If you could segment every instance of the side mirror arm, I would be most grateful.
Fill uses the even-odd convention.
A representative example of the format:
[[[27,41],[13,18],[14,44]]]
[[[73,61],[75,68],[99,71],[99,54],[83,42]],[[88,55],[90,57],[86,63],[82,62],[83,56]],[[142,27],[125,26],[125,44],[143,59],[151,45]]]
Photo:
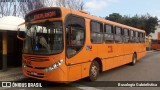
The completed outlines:
[[[20,28],[17,30],[17,38],[20,40],[24,41],[26,39],[19,36]]]
[[[26,40],[24,39],[26,38],[22,38],[18,36],[20,35],[17,35],[17,38],[22,41]]]

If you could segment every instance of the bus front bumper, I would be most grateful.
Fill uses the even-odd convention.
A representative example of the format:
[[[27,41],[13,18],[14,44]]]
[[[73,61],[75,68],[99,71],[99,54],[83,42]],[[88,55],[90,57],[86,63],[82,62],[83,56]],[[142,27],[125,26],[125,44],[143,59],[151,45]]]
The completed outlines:
[[[66,81],[64,78],[64,71],[63,73],[62,69],[60,69],[60,67],[51,71],[47,72],[46,71],[42,69],[42,70],[35,69],[26,67],[22,67],[23,73],[26,77],[34,78],[37,79],[47,81],[58,82],[62,82]]]

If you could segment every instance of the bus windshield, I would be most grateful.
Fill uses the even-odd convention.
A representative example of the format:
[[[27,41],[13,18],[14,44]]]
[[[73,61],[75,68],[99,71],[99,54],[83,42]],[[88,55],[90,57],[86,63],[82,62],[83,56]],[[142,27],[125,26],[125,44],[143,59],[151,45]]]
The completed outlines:
[[[32,24],[27,24],[26,27],[26,38],[24,42],[23,51],[24,53],[35,54],[53,54],[60,53],[63,49],[63,37],[62,22],[58,21],[53,21],[55,22],[47,22]]]

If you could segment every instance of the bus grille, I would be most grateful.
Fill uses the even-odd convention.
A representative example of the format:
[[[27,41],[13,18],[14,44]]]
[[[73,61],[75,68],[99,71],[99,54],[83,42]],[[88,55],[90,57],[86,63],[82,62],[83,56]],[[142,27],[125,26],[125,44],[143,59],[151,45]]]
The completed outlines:
[[[37,73],[37,75],[31,74],[31,72],[29,71],[27,71],[27,74],[30,76],[38,78],[44,78],[44,74],[42,73]]]
[[[26,55],[23,56],[24,60],[27,60],[37,62],[42,62],[49,61],[49,58],[44,56],[27,56],[29,55],[25,56]]]

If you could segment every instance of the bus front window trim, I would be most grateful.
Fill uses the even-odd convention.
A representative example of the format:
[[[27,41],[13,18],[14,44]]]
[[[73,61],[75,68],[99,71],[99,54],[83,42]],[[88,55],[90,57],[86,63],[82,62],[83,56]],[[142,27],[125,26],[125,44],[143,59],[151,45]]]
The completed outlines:
[[[63,33],[62,22],[58,21],[53,21],[55,22],[45,22],[41,23],[31,24],[26,25],[27,30],[26,31],[26,39],[24,40],[24,44],[23,51],[24,53],[35,54],[56,54],[62,52],[63,48]]]

